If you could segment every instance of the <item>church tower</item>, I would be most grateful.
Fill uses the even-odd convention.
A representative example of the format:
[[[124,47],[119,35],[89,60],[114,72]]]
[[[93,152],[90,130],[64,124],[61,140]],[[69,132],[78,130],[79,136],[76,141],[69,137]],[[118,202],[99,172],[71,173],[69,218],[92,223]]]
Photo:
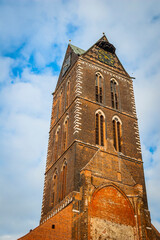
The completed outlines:
[[[77,240],[103,240],[107,239],[122,240],[145,240],[160,239],[158,232],[151,223],[147,200],[139,134],[133,89],[133,81],[122,65],[116,54],[116,49],[107,39],[105,35],[86,51],[69,44],[66,53],[55,91],[53,94],[53,101],[46,167],[42,207],[40,225],[20,239],[28,239],[39,240],[43,239],[50,240],[70,239]]]

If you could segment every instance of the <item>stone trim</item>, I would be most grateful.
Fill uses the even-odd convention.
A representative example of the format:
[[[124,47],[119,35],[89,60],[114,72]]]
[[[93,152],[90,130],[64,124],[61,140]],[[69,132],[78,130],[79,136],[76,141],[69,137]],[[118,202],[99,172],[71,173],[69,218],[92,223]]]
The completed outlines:
[[[73,191],[73,192],[69,194],[58,204],[44,217],[41,217],[40,224],[40,225],[44,223],[49,219],[55,215],[60,211],[66,207],[73,201],[75,196],[77,193],[80,194],[79,192],[77,192]]]
[[[125,76],[123,77],[119,76],[122,74],[120,73],[116,73],[118,74],[113,73],[112,70],[107,69],[108,70],[103,70],[107,68],[103,67],[105,66],[99,66],[99,64],[95,62],[93,64],[93,60],[91,63],[88,59],[80,58],[81,61],[82,59],[81,63],[86,65],[97,70],[98,71],[100,71],[106,73],[112,77],[114,77],[120,80],[131,82],[132,81],[131,78],[128,77],[127,79],[127,75],[125,78]]]
[[[81,131],[81,124],[82,126],[81,119],[82,109],[80,105],[82,104],[80,99],[76,97],[80,97],[82,93],[82,88],[83,90],[82,86],[83,72],[80,70],[83,70],[83,66],[82,68],[81,63],[80,60],[77,64],[76,75],[76,79],[75,92],[75,96],[77,99],[75,100],[74,115],[74,120],[75,118],[73,126],[74,130],[73,135],[80,132],[78,131]]]

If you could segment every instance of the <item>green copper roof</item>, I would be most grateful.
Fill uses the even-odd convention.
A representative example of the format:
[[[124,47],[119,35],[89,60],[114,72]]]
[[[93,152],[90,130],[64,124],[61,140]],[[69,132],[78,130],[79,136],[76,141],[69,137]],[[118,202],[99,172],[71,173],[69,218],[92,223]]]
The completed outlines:
[[[85,50],[82,49],[75,46],[71,44],[69,44],[75,53],[80,55],[86,52],[85,51]]]

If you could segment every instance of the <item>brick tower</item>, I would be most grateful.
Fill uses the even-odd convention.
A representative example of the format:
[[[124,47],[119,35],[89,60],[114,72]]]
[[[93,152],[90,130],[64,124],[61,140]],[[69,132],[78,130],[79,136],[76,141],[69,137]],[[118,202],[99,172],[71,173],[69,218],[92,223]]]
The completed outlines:
[[[95,240],[101,239],[124,240],[145,240],[160,239],[158,231],[152,226],[150,218],[150,213],[148,209],[140,142],[134,97],[132,79],[125,70],[115,53],[115,48],[107,39],[105,35],[86,51],[69,44],[66,53],[55,91],[53,94],[53,102],[46,168],[42,208],[40,225],[20,239],[29,239],[38,240],[45,239],[58,240],[65,239],[86,240],[90,239]]]

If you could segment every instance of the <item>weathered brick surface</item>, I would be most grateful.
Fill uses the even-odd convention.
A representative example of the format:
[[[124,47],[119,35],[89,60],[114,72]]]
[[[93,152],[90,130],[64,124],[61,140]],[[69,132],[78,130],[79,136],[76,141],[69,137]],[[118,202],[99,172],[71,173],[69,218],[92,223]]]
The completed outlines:
[[[124,196],[122,192],[118,191],[115,187],[111,186],[107,186],[109,187],[104,187],[100,189],[93,194],[90,206],[90,208],[89,212],[90,218],[95,218],[93,217],[105,219],[112,222],[119,224],[132,226],[133,227],[135,226],[134,211],[128,199]]]
[[[59,213],[52,217],[44,223],[39,226],[30,232],[26,235],[21,238],[18,239],[21,240],[61,240],[59,239],[67,240],[72,239],[72,204],[71,204],[65,208],[59,212]],[[55,229],[52,228],[52,225],[55,225]]]
[[[41,222],[45,222],[22,239],[63,239],[86,240],[91,239],[95,240],[100,239],[132,240],[145,239],[153,240],[158,239],[158,233],[152,227],[148,208],[140,143],[133,89],[133,81],[124,69],[116,55],[114,55],[115,63],[115,67],[98,60],[98,51],[103,51],[95,44],[91,49],[84,54],[80,56],[74,53],[73,49],[69,45],[65,57],[71,56],[71,65],[63,77],[61,71],[56,89],[53,95],[53,101],[51,123],[49,137],[48,150],[45,177]],[[95,114],[97,110],[101,110],[105,117],[104,146],[97,145],[95,142]],[[120,119],[121,123],[122,136],[121,140],[122,146],[121,152],[117,152],[114,147],[113,126],[112,120],[115,115]],[[97,72],[102,75],[103,89],[102,95],[103,99],[102,103],[96,102],[95,93],[95,77]],[[110,83],[113,78],[117,82],[118,100],[118,109],[113,108],[111,102],[111,90]],[[64,199],[61,199],[59,194],[62,187],[61,172],[64,161],[67,163],[67,170]],[[64,122],[67,116],[68,120],[68,126],[67,145],[65,150],[63,147],[63,140]],[[55,204],[51,202],[53,191],[53,178],[55,171],[57,174],[57,185],[55,197]],[[57,154],[55,158],[55,143],[57,128],[59,138]],[[67,103],[67,84],[69,82],[68,106]],[[68,201],[72,201],[73,205],[71,204],[65,208]],[[55,222],[55,230],[49,227]],[[52,215],[58,208],[58,212],[53,218]]]

